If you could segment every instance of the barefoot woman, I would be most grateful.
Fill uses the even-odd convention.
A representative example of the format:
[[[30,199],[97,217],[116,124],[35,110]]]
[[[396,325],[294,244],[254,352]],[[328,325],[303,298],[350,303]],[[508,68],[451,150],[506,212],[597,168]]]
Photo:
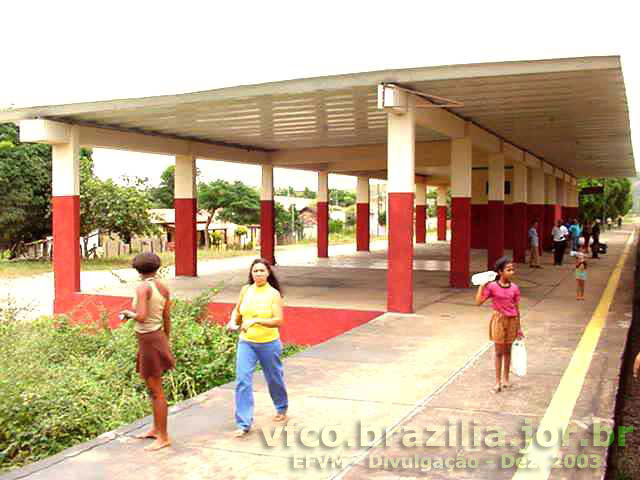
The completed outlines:
[[[237,309],[239,313],[242,332],[237,347],[235,403],[235,420],[238,428],[234,436],[241,437],[248,433],[252,425],[254,404],[252,384],[253,375],[257,362],[261,365],[276,412],[274,422],[284,422],[287,418],[288,398],[283,376],[283,368],[281,360],[282,346],[279,336],[279,328],[283,322],[283,312],[281,290],[278,280],[272,271],[269,262],[257,258],[251,265],[248,283],[241,291]]]
[[[482,305],[488,298],[492,298],[493,310],[489,330],[490,338],[495,344],[496,385],[492,389],[493,394],[510,387],[509,376],[512,343],[523,336],[521,329],[519,308],[520,294],[519,287],[511,281],[515,272],[513,264],[507,257],[502,257],[496,262],[495,269],[497,276],[495,280],[479,287],[476,294],[476,305]]]
[[[152,253],[141,253],[134,258],[132,265],[138,272],[142,280],[141,284],[137,287],[133,302],[134,312],[125,310],[121,313],[124,317],[135,321],[134,329],[137,336],[139,348],[137,356],[136,369],[147,384],[152,404],[154,423],[150,431],[137,437],[155,439],[153,443],[144,449],[149,450],[157,450],[170,445],[167,430],[167,403],[163,392],[162,379],[163,373],[176,365],[168,343],[171,327],[170,314],[169,289],[154,277],[161,265],[160,257]]]

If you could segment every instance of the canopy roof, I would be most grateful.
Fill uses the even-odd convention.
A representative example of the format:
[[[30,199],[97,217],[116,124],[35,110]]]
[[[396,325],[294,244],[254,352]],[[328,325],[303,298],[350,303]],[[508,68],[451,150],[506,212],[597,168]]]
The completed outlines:
[[[186,94],[4,110],[0,111],[0,121],[16,121],[29,118],[39,118],[230,145],[265,151],[321,147],[385,144],[387,136],[386,112],[377,109],[377,85],[382,82],[389,83],[460,102],[462,106],[447,109],[512,144],[576,176],[635,176],[635,171],[625,89],[619,57],[586,57],[580,58],[431,67],[380,71],[240,86]],[[416,141],[431,141],[447,139],[435,131],[417,125]]]

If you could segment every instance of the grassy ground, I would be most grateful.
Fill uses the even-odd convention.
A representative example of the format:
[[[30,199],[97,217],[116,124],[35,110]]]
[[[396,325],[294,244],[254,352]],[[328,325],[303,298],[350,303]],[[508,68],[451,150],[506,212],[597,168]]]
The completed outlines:
[[[52,272],[52,265],[50,261],[42,260],[19,260],[17,261],[0,261],[0,278],[9,279]],[[104,259],[103,258],[82,260],[81,270],[85,271],[110,270],[130,267],[134,254]],[[259,250],[234,250],[198,249],[198,260],[205,260],[243,256],[255,256]],[[355,242],[354,235],[331,234],[329,240],[331,245],[346,244]],[[275,249],[280,251],[308,247],[315,244],[315,239],[301,241],[295,244],[279,246]],[[175,260],[173,251],[159,254],[164,265],[173,265]],[[386,237],[371,237],[372,241],[382,239]]]

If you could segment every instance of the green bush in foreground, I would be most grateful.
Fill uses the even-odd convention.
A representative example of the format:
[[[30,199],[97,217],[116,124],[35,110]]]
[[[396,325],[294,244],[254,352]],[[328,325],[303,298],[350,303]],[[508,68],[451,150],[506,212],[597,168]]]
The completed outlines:
[[[44,458],[150,414],[151,410],[144,385],[135,370],[136,341],[131,322],[113,331],[94,325],[72,326],[62,318],[42,318],[29,322],[12,320],[6,314],[0,318],[0,471],[21,466]],[[198,321],[209,299],[206,294],[192,301],[175,301],[173,306],[171,344],[177,363],[176,369],[165,375],[165,393],[170,404],[174,404],[234,379],[237,334],[228,333],[220,326]],[[290,355],[299,351],[302,347],[286,346],[284,355]]]

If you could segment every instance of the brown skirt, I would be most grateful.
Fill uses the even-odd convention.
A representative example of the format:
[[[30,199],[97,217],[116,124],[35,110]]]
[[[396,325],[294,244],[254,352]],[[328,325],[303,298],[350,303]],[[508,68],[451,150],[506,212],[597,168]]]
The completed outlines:
[[[136,362],[136,370],[140,375],[144,379],[151,377],[161,377],[164,372],[175,367],[175,360],[169,346],[167,338],[163,330],[160,329],[153,332],[141,334],[137,332],[138,343],[139,347]]]
[[[520,327],[517,315],[510,317],[496,311],[494,311],[490,321],[489,330],[489,336],[490,340],[496,343],[512,343],[516,340],[518,331]]]

